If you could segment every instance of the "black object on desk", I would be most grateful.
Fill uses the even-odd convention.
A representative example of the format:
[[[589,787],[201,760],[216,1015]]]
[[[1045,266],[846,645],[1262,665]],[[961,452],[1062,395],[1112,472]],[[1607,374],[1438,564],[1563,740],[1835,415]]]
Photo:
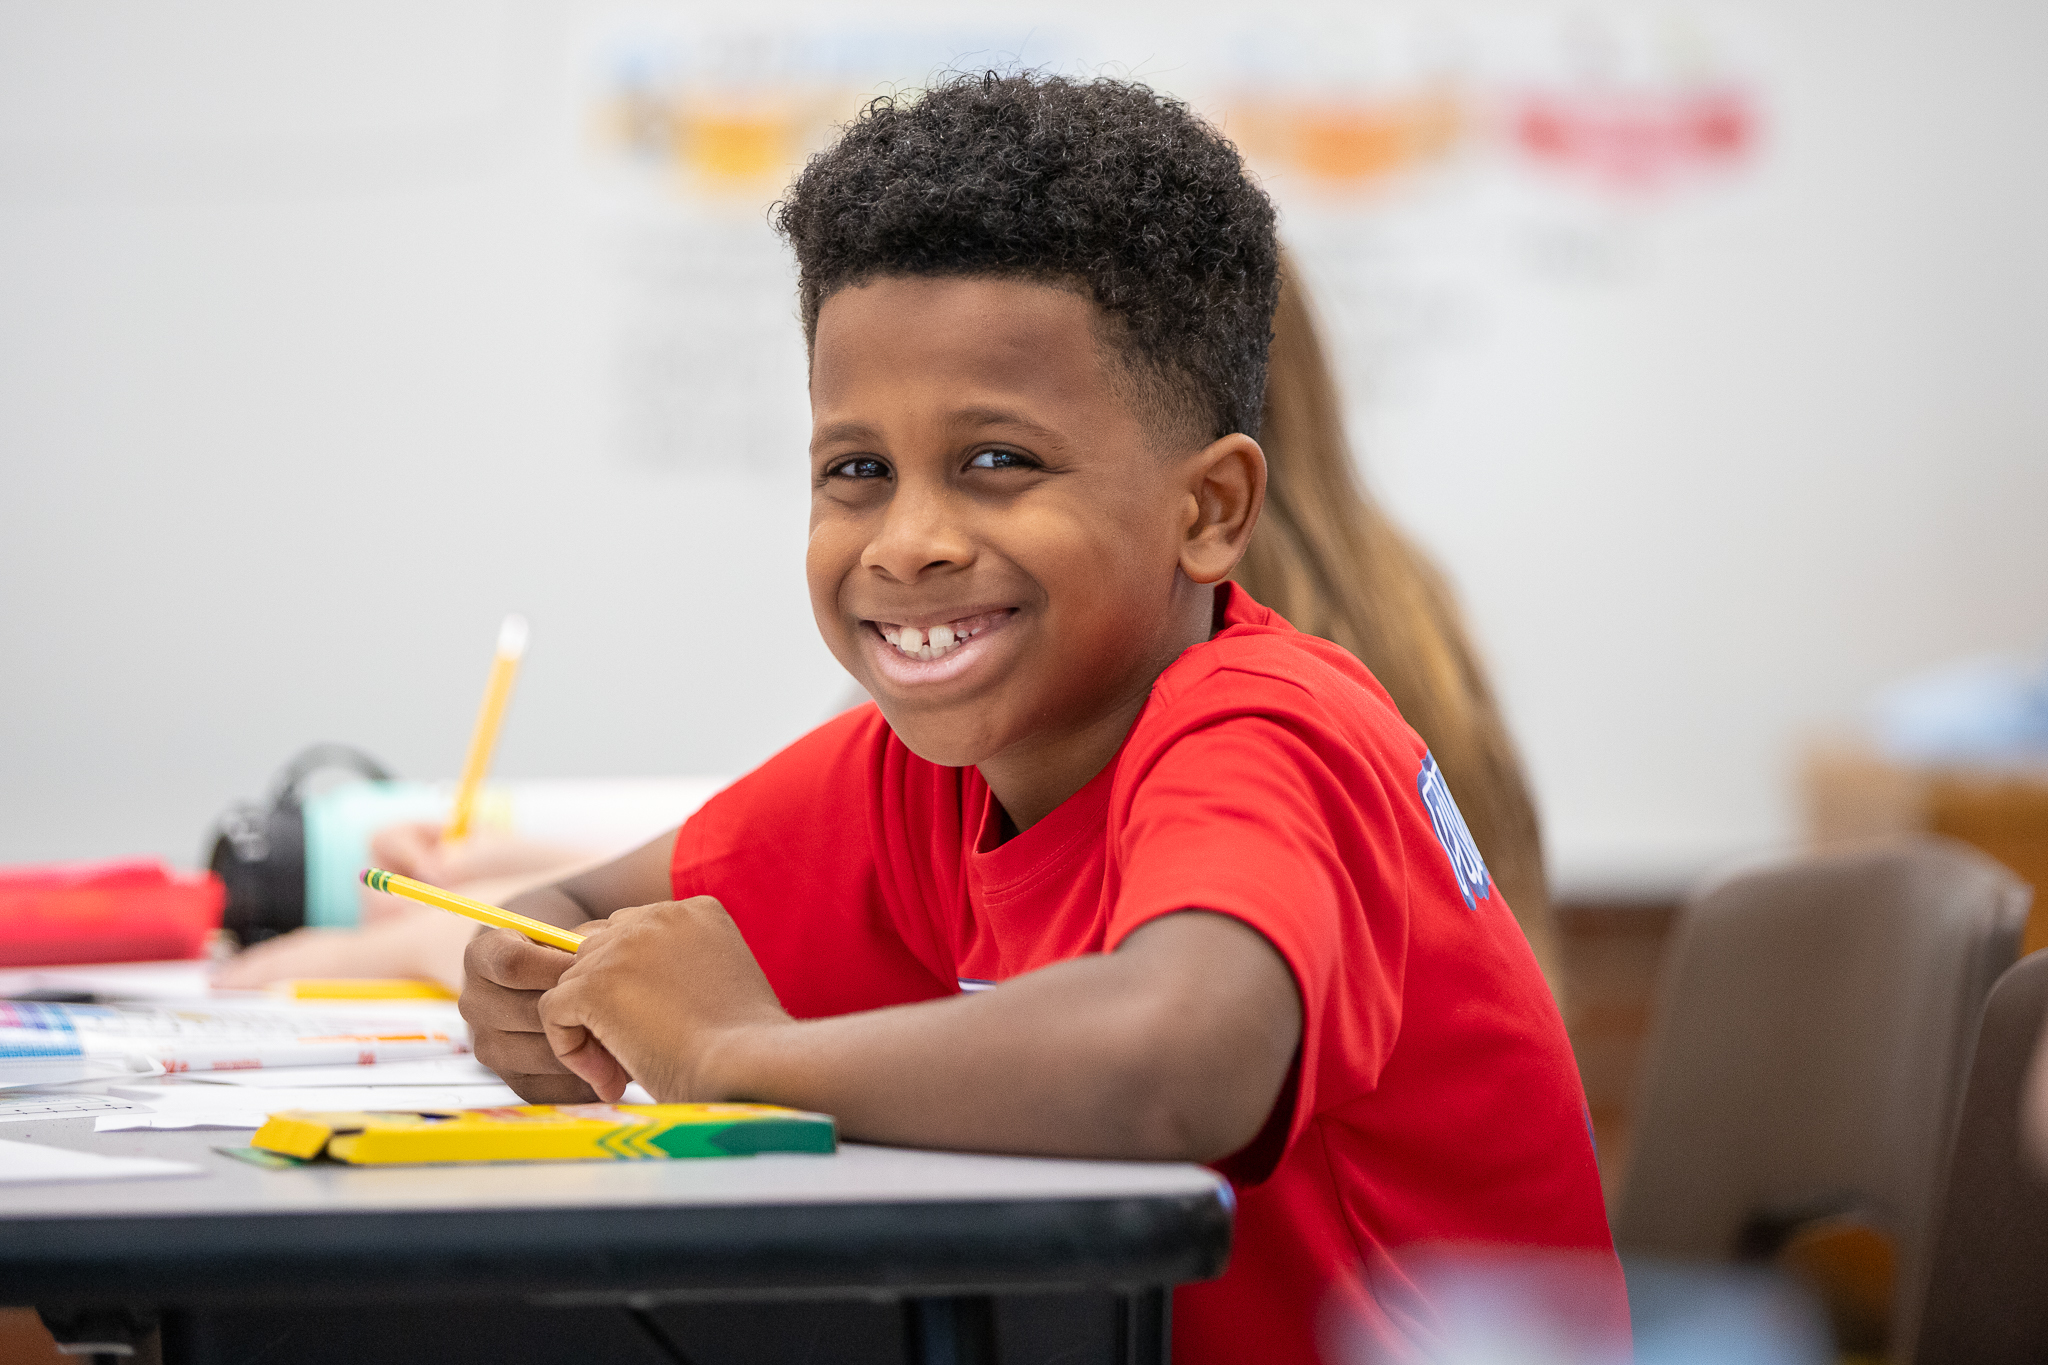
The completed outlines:
[[[735,1359],[849,1361],[900,1351],[920,1365],[1021,1365],[1027,1339],[1060,1323],[1094,1325],[1098,1360],[1165,1365],[1172,1286],[1220,1273],[1230,1244],[1231,1193],[1216,1175],[1196,1166],[1003,1158],[845,1145],[837,1156],[766,1156],[736,1160],[260,1170],[209,1150],[235,1134],[137,1131],[78,1139],[91,1150],[199,1162],[206,1173],[190,1178],[11,1187],[0,1215],[0,1300],[38,1305],[52,1316],[110,1309],[156,1313],[166,1363],[203,1365],[265,1353],[265,1361],[371,1360],[395,1351],[508,1365],[549,1360],[679,1360],[716,1365],[740,1339],[756,1343]]]
[[[295,756],[277,775],[264,801],[237,803],[224,813],[210,834],[206,859],[210,871],[223,880],[227,894],[222,926],[244,947],[303,926],[307,902],[304,805],[310,783],[317,777],[336,771],[373,781],[389,781],[392,773],[362,751],[340,744],[315,744]]]

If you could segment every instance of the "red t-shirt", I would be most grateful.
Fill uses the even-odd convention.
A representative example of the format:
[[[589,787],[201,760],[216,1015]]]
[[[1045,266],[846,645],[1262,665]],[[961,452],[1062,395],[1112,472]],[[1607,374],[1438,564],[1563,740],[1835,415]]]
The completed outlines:
[[[1604,1211],[1582,1090],[1562,1024],[1524,936],[1485,871],[1428,752],[1366,669],[1341,647],[1304,635],[1232,585],[1222,604],[1224,628],[1167,667],[1115,760],[1042,821],[1002,843],[991,793],[976,769],[938,767],[910,753],[871,705],[828,722],[713,799],[680,830],[672,875],[675,896],[715,895],[736,921],[787,1010],[804,1018],[943,996],[1116,945],[1149,919],[1192,908],[1232,915],[1259,930],[1289,963],[1304,1006],[1296,1067],[1263,1136],[1224,1164],[1239,1197],[1232,1262],[1220,1280],[1178,1289],[1174,1304],[1176,1362],[1313,1361],[1334,1312],[1350,1345],[1398,1358],[1438,1340],[1453,1310],[1409,1253],[1459,1247],[1568,1249],[1588,1253],[1570,1312],[1597,1339],[1626,1341],[1626,1306]]]

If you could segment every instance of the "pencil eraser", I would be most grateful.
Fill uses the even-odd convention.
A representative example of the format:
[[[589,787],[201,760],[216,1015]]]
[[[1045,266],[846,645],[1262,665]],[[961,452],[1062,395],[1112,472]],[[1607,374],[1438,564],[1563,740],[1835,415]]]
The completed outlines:
[[[527,645],[529,629],[526,619],[519,614],[508,614],[502,622],[495,650],[500,657],[521,658]]]

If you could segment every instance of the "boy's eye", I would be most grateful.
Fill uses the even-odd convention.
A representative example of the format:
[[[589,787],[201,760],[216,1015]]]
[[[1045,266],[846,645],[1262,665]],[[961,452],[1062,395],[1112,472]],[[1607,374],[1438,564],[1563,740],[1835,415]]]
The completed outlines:
[[[842,477],[856,479],[873,479],[887,477],[889,470],[881,460],[872,457],[860,456],[850,458],[833,465],[826,472],[828,477]]]
[[[968,461],[968,468],[988,469],[1033,468],[1033,462],[1027,457],[1016,452],[999,449],[987,449],[979,452]]]

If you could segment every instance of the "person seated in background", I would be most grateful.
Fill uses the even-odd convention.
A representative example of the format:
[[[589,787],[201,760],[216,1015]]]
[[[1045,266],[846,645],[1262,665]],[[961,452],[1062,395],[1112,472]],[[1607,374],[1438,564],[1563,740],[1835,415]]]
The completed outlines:
[[[1175,1294],[1177,1360],[1317,1359],[1319,1322],[1340,1310],[1352,1349],[1407,1360],[1441,1342],[1452,1311],[1423,1267],[1450,1247],[1572,1253],[1580,1270],[1567,1322],[1585,1359],[1626,1351],[1627,1318],[1573,1055],[1534,954],[1473,842],[1437,761],[1354,654],[1291,626],[1233,582],[1265,505],[1267,464],[1257,440],[1279,266],[1271,206],[1227,142],[1183,107],[1132,83],[995,75],[946,81],[914,99],[878,99],[802,172],[778,212],[797,257],[814,414],[807,574],[820,633],[872,700],[823,725],[726,789],[677,830],[618,860],[512,899],[509,908],[587,935],[573,956],[494,929],[470,940],[462,1005],[478,1057],[534,1102],[616,1100],[635,1081],[664,1101],[754,1100],[829,1112],[852,1139],[973,1151],[1210,1162],[1236,1186],[1237,1234],[1228,1272]]]
[[[1343,646],[1364,663],[1435,756],[1484,861],[1529,940],[1554,992],[1559,988],[1538,820],[1519,758],[1446,579],[1375,501],[1360,480],[1345,434],[1341,401],[1298,269],[1284,252],[1259,439],[1269,472],[1265,505],[1233,579],[1300,630]],[[363,888],[362,930],[303,929],[257,945],[224,965],[215,981],[226,988],[251,988],[294,977],[417,976],[461,987],[461,957],[472,928],[438,911]],[[591,859],[584,852],[486,831],[450,847],[432,822],[388,826],[372,840],[376,866],[492,902],[568,874]]]
[[[1489,870],[1515,913],[1555,992],[1559,984],[1539,822],[1522,764],[1446,577],[1377,503],[1361,480],[1345,431],[1342,400],[1296,262],[1284,251],[1259,440],[1268,465],[1267,500],[1234,580],[1300,630],[1342,645],[1364,663],[1435,757]]]

